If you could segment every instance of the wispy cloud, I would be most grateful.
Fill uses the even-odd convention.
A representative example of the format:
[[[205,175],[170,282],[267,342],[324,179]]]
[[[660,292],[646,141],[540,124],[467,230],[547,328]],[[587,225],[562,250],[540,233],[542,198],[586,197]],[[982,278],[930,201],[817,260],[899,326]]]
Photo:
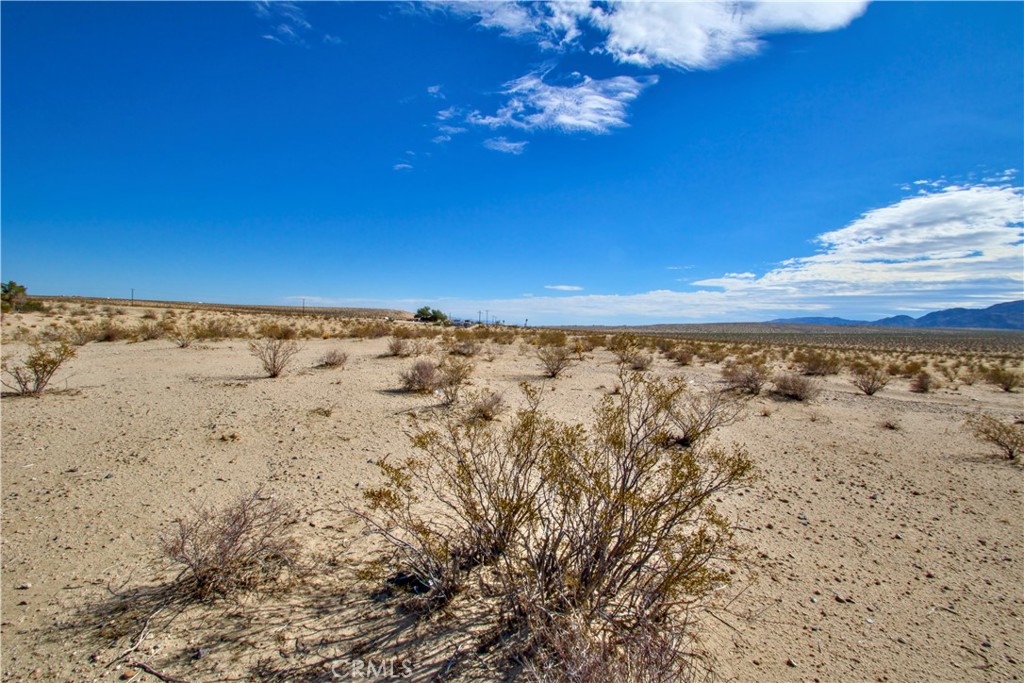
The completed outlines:
[[[549,290],[566,291],[583,291],[584,288],[580,286],[570,285],[544,285],[544,288]]]
[[[311,30],[312,26],[308,20],[304,10],[292,2],[271,2],[267,0],[259,0],[252,5],[257,16],[271,24],[270,33],[264,35],[263,38],[281,43],[307,45],[302,35]]]
[[[434,98],[439,99],[445,99],[446,97],[442,90],[442,85],[432,85],[427,87],[427,91],[428,95]]]
[[[508,140],[502,136],[499,137],[486,139],[482,143],[485,148],[495,151],[517,155],[522,154],[528,142],[524,141],[513,142]]]
[[[400,162],[395,164],[392,166],[393,170],[400,171],[406,171],[411,170],[414,168],[412,164],[404,162]]]
[[[613,128],[626,126],[627,106],[648,86],[657,82],[657,76],[638,78],[621,76],[605,79],[592,79],[583,75],[575,85],[554,85],[545,83],[541,74],[531,73],[507,83],[503,92],[509,99],[493,116],[474,112],[467,117],[467,122],[493,128],[512,127],[524,130],[541,129],[558,129],[564,131],[580,131],[592,133],[607,133]]]

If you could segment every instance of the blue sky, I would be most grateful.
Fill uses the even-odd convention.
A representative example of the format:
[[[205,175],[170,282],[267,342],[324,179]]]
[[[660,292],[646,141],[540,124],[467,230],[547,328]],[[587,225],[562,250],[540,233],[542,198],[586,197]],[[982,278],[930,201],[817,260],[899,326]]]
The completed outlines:
[[[2,2],[2,275],[40,293],[164,299],[242,303],[382,306],[413,310],[425,304],[474,319],[480,310],[515,323],[623,323],[763,320],[800,314],[871,318],[957,306],[980,307],[1022,296],[1024,198],[1024,3],[733,3],[89,3]]]

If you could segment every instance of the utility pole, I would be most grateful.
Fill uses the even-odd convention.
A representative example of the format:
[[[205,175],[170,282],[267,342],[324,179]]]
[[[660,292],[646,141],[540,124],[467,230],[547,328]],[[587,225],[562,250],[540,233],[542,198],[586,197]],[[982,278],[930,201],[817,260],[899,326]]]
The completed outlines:
[[[528,318],[526,318],[524,322],[524,327],[528,327]]]
[[[302,312],[304,315],[305,311],[305,300],[303,297],[302,302]]]
[[[134,306],[134,288],[132,288],[131,291],[131,306]]]

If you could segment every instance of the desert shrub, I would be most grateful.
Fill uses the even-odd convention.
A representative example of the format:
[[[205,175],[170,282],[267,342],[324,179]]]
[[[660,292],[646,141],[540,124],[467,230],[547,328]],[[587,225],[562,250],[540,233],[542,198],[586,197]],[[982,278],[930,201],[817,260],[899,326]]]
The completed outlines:
[[[146,309],[141,317],[144,320],[157,320],[158,318],[156,312],[151,309]]]
[[[819,385],[811,379],[803,376],[791,373],[780,373],[773,376],[774,393],[779,396],[798,401],[810,401],[817,397],[821,391]]]
[[[297,339],[299,334],[293,325],[284,325],[275,321],[263,321],[257,327],[257,335],[261,337],[274,339],[293,340]]]
[[[679,365],[684,366],[691,365],[695,354],[693,347],[688,345],[679,345],[666,352],[666,357]]]
[[[865,362],[858,362],[851,365],[852,378],[851,382],[865,394],[870,396],[875,394],[887,385],[890,378],[888,372],[876,364]]]
[[[769,369],[763,360],[757,359],[744,362],[725,363],[722,370],[722,377],[727,383],[730,389],[738,390],[753,395],[759,395],[770,376]]]
[[[567,335],[564,331],[558,330],[541,330],[534,333],[531,342],[533,345],[541,347],[546,346],[566,346],[568,339]]]
[[[190,347],[196,338],[195,328],[188,322],[183,322],[175,325],[170,333],[171,338],[179,348],[186,348]]]
[[[438,383],[437,388],[441,393],[445,404],[450,406],[456,403],[462,387],[469,378],[474,368],[472,363],[468,359],[448,357],[438,367]]]
[[[803,374],[813,376],[821,376],[838,374],[842,366],[842,362],[835,354],[827,353],[814,349],[801,349],[793,354],[793,360],[801,366],[801,370]]]
[[[504,399],[502,395],[494,391],[486,390],[472,396],[467,402],[466,417],[471,420],[491,421],[497,418],[505,409]]]
[[[164,327],[152,321],[146,321],[137,325],[134,331],[134,338],[144,341],[159,339],[163,337],[165,333]]]
[[[410,368],[400,373],[400,379],[403,389],[410,392],[427,393],[434,391],[439,383],[438,365],[433,361],[428,359],[422,359],[414,362]]]
[[[719,344],[707,344],[702,347],[702,351],[699,355],[704,363],[719,364],[726,360],[729,354],[726,348]]]
[[[318,367],[331,369],[336,368],[343,368],[347,362],[348,358],[348,354],[336,349],[332,349],[325,352],[318,363]]]
[[[674,426],[674,436],[682,447],[693,447],[715,430],[732,424],[740,418],[743,408],[743,404],[730,394],[709,388],[699,390],[692,389],[680,394],[672,411],[672,422]]]
[[[285,370],[293,358],[300,350],[298,343],[292,340],[276,339],[261,339],[249,341],[248,347],[251,354],[259,360],[268,376],[272,378],[279,377]]]
[[[393,324],[375,319],[374,321],[365,321],[353,324],[347,328],[346,335],[351,338],[355,338],[374,339],[388,336],[392,333]]]
[[[446,345],[449,353],[455,355],[466,357],[471,357],[476,356],[479,352],[481,347],[479,343],[471,339],[455,339]]]
[[[501,648],[529,670],[565,678],[581,659],[598,674],[637,669],[656,663],[664,680],[687,680],[694,672],[691,623],[694,614],[730,577],[724,562],[730,553],[731,523],[714,505],[722,494],[749,479],[752,464],[744,451],[710,447],[704,438],[684,448],[674,433],[678,404],[687,391],[684,385],[632,373],[623,376],[622,394],[601,400],[590,429],[545,417],[540,410],[538,390],[526,387],[527,404],[504,429],[448,411],[412,439],[418,455],[397,463],[378,462],[386,483],[365,493],[368,511],[356,510],[372,531],[384,537],[386,549],[380,563],[392,586],[403,590],[406,607],[428,611],[442,607],[462,591],[480,585],[483,598],[479,603],[493,631],[503,634],[482,644],[482,652]]]
[[[910,391],[916,393],[927,393],[932,389],[933,378],[931,374],[924,370],[922,370],[914,376],[910,386]]]
[[[542,346],[536,349],[537,357],[541,362],[545,375],[552,378],[556,378],[573,364],[577,359],[573,351],[565,346]]]
[[[985,375],[985,379],[990,383],[1001,388],[1004,392],[1011,392],[1015,389],[1024,385],[1024,376],[1019,372],[996,366],[988,370]]]
[[[1019,460],[1024,452],[1024,426],[1019,421],[1007,423],[983,414],[969,416],[965,425],[974,436],[999,448],[1007,459]]]
[[[197,599],[231,595],[243,590],[259,589],[279,580],[285,570],[296,571],[300,566],[299,546],[287,530],[294,520],[294,515],[289,505],[259,489],[241,495],[232,503],[218,510],[205,504],[194,506],[191,517],[177,519],[173,530],[160,538],[163,555],[182,569],[181,585],[187,596]]]
[[[213,318],[205,318],[196,322],[191,326],[196,339],[213,341],[238,337],[248,336],[239,323],[226,317],[217,317]]]
[[[75,350],[67,341],[61,340],[52,344],[34,343],[31,347],[31,352],[22,364],[9,368],[5,360],[2,369],[7,378],[2,385],[20,395],[38,396],[43,393],[54,375],[64,363],[77,355]]]
[[[409,339],[403,336],[392,336],[388,342],[387,348],[383,356],[386,357],[408,357],[413,355],[413,344]]]
[[[98,342],[113,342],[120,341],[132,338],[133,334],[131,330],[108,319],[106,319],[92,327],[91,334],[94,340]]]

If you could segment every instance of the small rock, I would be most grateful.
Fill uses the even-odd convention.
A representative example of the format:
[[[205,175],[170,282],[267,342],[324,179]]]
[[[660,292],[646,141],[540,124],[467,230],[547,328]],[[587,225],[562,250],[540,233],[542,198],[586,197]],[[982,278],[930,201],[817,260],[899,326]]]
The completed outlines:
[[[990,642],[986,640],[981,643],[981,647],[987,648],[991,648],[992,646]]]
[[[786,665],[793,668],[797,667],[797,663],[794,659],[790,658],[789,657],[786,661]]]
[[[25,582],[17,586],[18,591],[19,590],[26,590],[31,588],[32,584],[29,582]]]
[[[129,668],[124,670],[120,677],[123,680],[129,680],[133,678],[139,674],[139,670]]]
[[[903,535],[899,533],[897,533],[892,537],[896,540],[903,540]]]
[[[898,637],[896,641],[900,644],[907,644],[907,641],[902,637]]]

